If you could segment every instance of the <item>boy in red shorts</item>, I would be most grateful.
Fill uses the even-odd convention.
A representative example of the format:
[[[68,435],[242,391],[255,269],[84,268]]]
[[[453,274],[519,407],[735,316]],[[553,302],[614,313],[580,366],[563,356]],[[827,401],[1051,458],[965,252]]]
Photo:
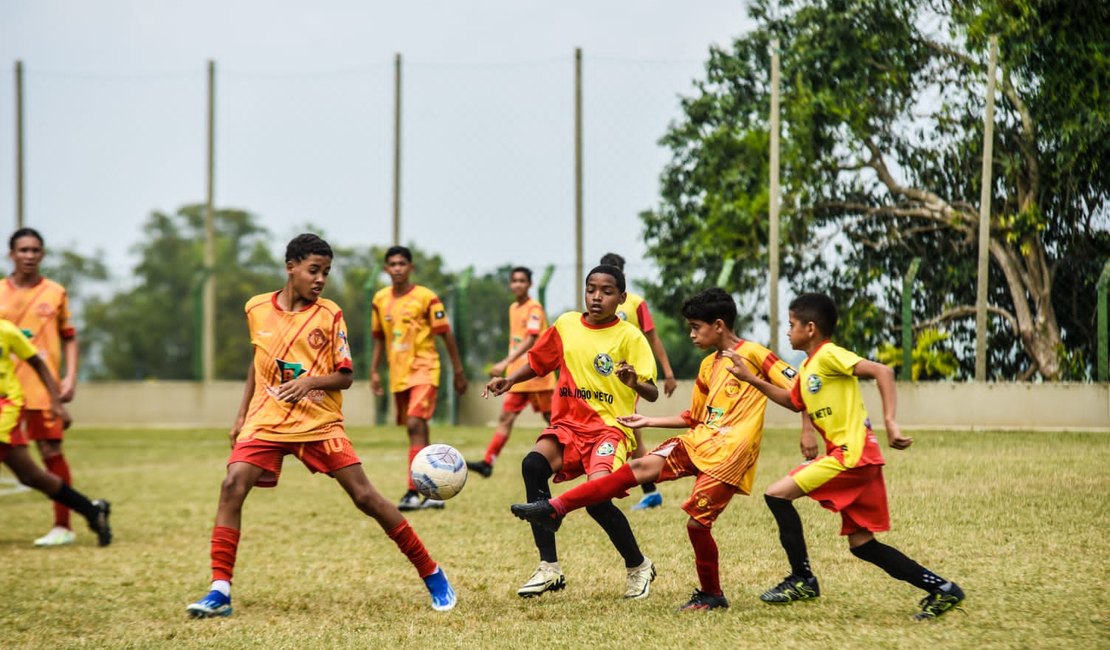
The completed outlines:
[[[760,376],[785,390],[792,388],[797,373],[762,345],[740,339],[732,330],[738,310],[730,294],[719,288],[710,288],[686,300],[681,311],[688,324],[692,342],[700,349],[714,351],[701,363],[689,410],[672,417],[647,417],[636,413],[617,418],[626,427],[688,428],[686,432],[663,442],[660,446],[609,475],[574,488],[554,499],[510,506],[515,516],[555,530],[568,512],[620,494],[638,484],[695,476],[693,490],[682,508],[690,516],[685,526],[694,552],[696,570],[700,585],[679,611],[703,611],[730,607],[719,582],[718,549],[711,528],[735,494],[750,494],[763,432],[763,419],[767,401],[766,395],[733,377],[732,367],[750,364]]]
[[[313,234],[301,234],[289,243],[286,250],[287,285],[277,292],[258,295],[247,301],[245,309],[254,352],[239,412],[230,434],[232,446],[211,539],[212,591],[186,609],[194,619],[232,614],[230,589],[240,535],[242,505],[253,486],[272,487],[277,485],[284,455],[295,454],[311,472],[326,472],[346,491],[358,509],[375,520],[412,563],[431,594],[433,610],[452,610],[457,598],[442,569],[432,560],[418,536],[394,505],[372,486],[344,430],[341,391],[351,386],[353,373],[345,320],[337,304],[321,296],[334,258],[329,244]]]
[[[841,534],[847,536],[850,553],[883,569],[890,575],[926,591],[914,620],[933,620],[957,607],[966,597],[959,586],[925,568],[895,548],[878,542],[873,533],[890,530],[889,514],[882,468],[884,461],[859,391],[858,377],[875,379],[882,401],[888,444],[895,449],[907,449],[914,440],[902,434],[895,419],[896,391],[893,371],[887,366],[860,357],[830,341],[839,317],[834,301],[824,294],[809,293],[797,297],[789,306],[789,337],[792,347],[808,354],[792,392],[773,385],[740,367],[738,376],[784,407],[805,412],[826,441],[826,454],[797,468],[767,488],[765,499],[779,526],[780,539],[791,566],[791,575],[760,596],[767,603],[783,603],[819,597],[819,585],[810,568],[801,521],[792,501],[806,495],[842,516]]]
[[[514,301],[509,308],[510,337],[508,356],[492,366],[490,372],[491,378],[509,375],[528,363],[526,355],[541,334],[549,328],[543,306],[528,295],[532,282],[532,270],[522,266],[511,269],[509,287],[514,296]],[[550,424],[551,418],[551,404],[554,382],[552,374],[513,384],[504,401],[498,423],[482,460],[467,462],[468,468],[484,477],[490,477],[497,457],[510,437],[516,418],[529,405]]]

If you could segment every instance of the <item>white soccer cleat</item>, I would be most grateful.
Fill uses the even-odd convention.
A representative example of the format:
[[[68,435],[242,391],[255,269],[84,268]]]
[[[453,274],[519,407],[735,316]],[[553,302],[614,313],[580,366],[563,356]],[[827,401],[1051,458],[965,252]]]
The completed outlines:
[[[624,596],[627,599],[642,599],[647,597],[650,592],[650,585],[656,576],[656,570],[653,562],[645,556],[643,563],[638,567],[627,569],[627,587]]]
[[[564,589],[566,585],[565,577],[560,569],[547,562],[541,562],[539,566],[534,573],[524,585],[517,590],[518,596],[526,598],[539,596],[546,592],[552,592]]]
[[[59,526],[55,526],[45,535],[35,540],[33,544],[37,547],[50,547],[67,545],[74,543],[76,536],[72,530]]]

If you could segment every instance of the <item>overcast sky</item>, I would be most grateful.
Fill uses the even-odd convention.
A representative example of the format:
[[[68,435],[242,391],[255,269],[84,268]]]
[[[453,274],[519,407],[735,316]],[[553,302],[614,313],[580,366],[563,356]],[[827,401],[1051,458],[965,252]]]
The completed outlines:
[[[169,211],[204,198],[206,60],[217,61],[217,205],[251,210],[274,235],[275,249],[311,222],[337,245],[388,244],[391,236],[393,56],[403,54],[402,241],[442,255],[453,271],[473,264],[479,273],[504,264],[557,265],[547,302],[554,312],[573,305],[573,50],[584,49],[586,265],[611,249],[627,256],[632,279],[650,276],[637,214],[657,202],[659,173],[669,156],[655,143],[679,112],[678,96],[690,93],[712,43],[725,45],[750,27],[743,2],[716,0],[533,1],[503,0],[412,2],[139,1],[0,0],[0,206],[15,224],[14,60],[25,64],[26,223],[42,229],[49,247],[67,246],[89,253],[102,249],[114,274],[126,277],[141,225],[152,210]]]

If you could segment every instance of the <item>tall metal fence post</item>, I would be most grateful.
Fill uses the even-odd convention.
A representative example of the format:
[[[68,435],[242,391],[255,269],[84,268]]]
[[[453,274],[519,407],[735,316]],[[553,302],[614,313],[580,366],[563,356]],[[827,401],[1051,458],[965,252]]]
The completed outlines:
[[[207,69],[207,138],[204,265],[206,272],[203,293],[203,318],[202,339],[203,381],[207,383],[215,379],[216,294],[216,275],[212,272],[215,268],[214,184],[215,148],[215,62],[209,59]]]
[[[392,240],[393,245],[400,245],[401,199],[401,138],[402,132],[401,128],[402,112],[402,56],[398,52],[395,56],[394,69],[394,115],[393,180],[393,209]]]
[[[546,313],[547,309],[546,296],[546,291],[549,283],[555,270],[555,266],[552,264],[548,264],[545,268],[538,286],[538,300],[543,307]]]
[[[464,374],[466,369],[465,354],[469,318],[467,314],[469,289],[474,270],[474,266],[469,266],[457,276],[456,283],[449,295],[449,316],[458,348],[459,358],[463,366]],[[457,425],[459,421],[459,400],[452,381],[442,380],[448,399],[448,410],[450,424]]]
[[[780,241],[780,78],[780,39],[772,39],[771,44],[771,85],[770,144],[769,231],[768,235],[769,269],[769,311],[770,345],[771,350],[778,352],[779,302]]]
[[[15,97],[15,134],[16,156],[15,166],[16,184],[15,191],[16,197],[16,230],[25,226],[25,195],[24,190],[25,180],[24,123],[23,65],[21,60],[16,60],[14,73]]]
[[[364,285],[367,306],[366,321],[365,361],[368,374],[368,384],[373,371],[372,365],[373,353],[373,348],[375,344],[385,345],[385,339],[379,343],[375,343],[372,327],[373,299],[374,295],[380,287],[376,274],[371,274]],[[383,385],[385,393],[380,397],[371,393],[374,401],[374,424],[380,426],[385,424],[391,395],[387,378]],[[385,365],[388,374],[388,361]],[[383,356],[386,351],[382,350]]]
[[[584,295],[582,288],[584,284],[583,225],[583,133],[582,80],[582,48],[575,48],[574,136],[575,158],[574,172],[575,184],[574,196],[575,212],[575,271],[576,301],[577,310],[581,312],[584,308]]]
[[[988,69],[986,105],[984,120],[984,133],[980,208],[979,212],[978,275],[977,281],[975,381],[981,382],[986,380],[987,326],[988,270],[992,184],[994,110],[996,65],[998,56],[998,37],[993,35],[990,39],[990,51]]]
[[[921,263],[921,258],[915,257],[911,262],[903,281],[902,298],[902,342],[903,360],[901,376],[902,381],[912,381],[913,347],[913,325],[912,307],[913,285]]]
[[[716,282],[717,286],[727,291],[729,291],[727,287],[728,282],[736,263],[736,259],[729,258],[724,261]]]
[[[1108,358],[1110,354],[1110,342],[1108,342],[1110,323],[1108,319],[1107,292],[1110,285],[1110,260],[1104,266],[1096,285],[1098,294],[1097,301],[1097,339],[1098,343],[1097,356],[1097,376],[1099,382],[1107,382],[1110,378],[1110,362]]]

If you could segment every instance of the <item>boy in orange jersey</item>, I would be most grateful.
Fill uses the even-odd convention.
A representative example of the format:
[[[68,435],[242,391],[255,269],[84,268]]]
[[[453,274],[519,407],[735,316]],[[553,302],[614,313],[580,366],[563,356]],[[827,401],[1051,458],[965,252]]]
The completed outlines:
[[[108,546],[113,539],[109,522],[110,504],[103,500],[91,501],[81,493],[74,490],[59,477],[40,468],[33,460],[27,448],[27,440],[18,425],[23,403],[23,390],[14,372],[16,359],[25,362],[45,388],[52,416],[63,429],[70,425],[70,417],[62,402],[58,387],[48,366],[26,336],[10,321],[0,318],[0,416],[0,461],[11,469],[20,483],[44,493],[55,502],[76,511],[85,517],[89,526],[97,535],[99,546]]]
[[[806,495],[842,516],[841,534],[847,536],[850,553],[883,569],[890,575],[926,591],[914,620],[933,620],[957,607],[966,597],[958,585],[935,574],[896,549],[878,542],[873,533],[890,530],[889,513],[882,468],[884,461],[859,390],[858,377],[875,379],[881,398],[888,444],[898,450],[909,448],[914,439],[903,435],[895,419],[896,391],[893,372],[887,365],[867,360],[831,342],[839,318],[834,301],[824,294],[809,293],[798,296],[790,305],[788,337],[793,348],[807,353],[798,382],[791,391],[772,385],[741,368],[739,375],[777,403],[794,411],[805,411],[826,442],[826,454],[798,467],[766,489],[765,499],[779,526],[780,539],[791,566],[791,575],[760,596],[767,603],[783,603],[819,597],[819,585],[810,568],[801,521],[792,501]]]
[[[759,391],[733,376],[735,366],[751,366],[762,377],[788,391],[795,384],[796,371],[765,347],[739,338],[733,331],[737,310],[732,297],[722,289],[710,288],[686,300],[681,311],[688,323],[691,341],[700,349],[714,351],[702,361],[688,411],[673,417],[647,417],[636,413],[617,418],[622,424],[637,429],[645,427],[687,428],[686,433],[670,438],[649,453],[634,460],[608,476],[581,485],[552,500],[510,506],[514,515],[549,529],[557,529],[567,512],[612,498],[643,482],[673,480],[689,476],[696,477],[691,494],[682,507],[689,517],[685,526],[694,552],[696,570],[700,586],[679,610],[698,611],[730,607],[719,582],[718,549],[711,528],[735,494],[750,494],[761,443],[767,398]]]
[[[540,335],[549,328],[543,307],[539,302],[529,297],[529,290],[532,284],[532,271],[525,267],[516,267],[511,270],[509,287],[515,299],[509,308],[510,338],[508,355],[491,368],[490,377],[500,377],[512,373],[527,364],[526,355]],[[504,402],[499,420],[482,461],[467,462],[469,469],[487,478],[491,476],[494,462],[511,434],[516,418],[530,403],[534,411],[541,413],[547,422],[551,422],[551,403],[555,377],[548,375],[516,384],[511,388]]]
[[[295,454],[311,472],[326,472],[348,493],[357,508],[375,520],[412,563],[431,594],[433,610],[452,610],[457,599],[444,573],[431,558],[422,543],[401,513],[371,485],[345,432],[341,392],[352,384],[352,364],[344,316],[336,303],[321,297],[334,258],[330,246],[316,235],[302,234],[290,241],[285,252],[287,283],[281,290],[253,297],[244,306],[255,356],[249,368],[240,409],[230,433],[232,445],[211,539],[212,591],[186,609],[194,619],[232,614],[230,590],[240,534],[242,505],[253,486],[276,487],[285,454]]]
[[[528,363],[506,378],[492,378],[483,394],[501,395],[520,382],[559,370],[558,385],[553,400],[551,425],[540,434],[532,451],[522,460],[522,473],[528,502],[551,498],[548,480],[553,474],[557,483],[585,475],[592,481],[608,475],[625,462],[633,440],[630,430],[616,419],[618,414],[632,412],[639,398],[655,401],[659,392],[654,383],[655,367],[650,348],[639,330],[616,316],[616,310],[625,299],[625,278],[617,267],[601,265],[587,275],[585,290],[587,313],[568,312],[559,317],[528,352]],[[587,511],[605,531],[624,560],[627,576],[625,599],[647,598],[656,571],[653,562],[642,554],[625,516],[609,499],[589,506]],[[522,597],[532,597],[565,588],[566,581],[558,562],[554,531],[534,524],[531,531],[540,557],[539,567],[517,593]]]
[[[678,386],[664,346],[655,328],[649,307],[645,298],[629,291],[626,299],[616,314],[622,319],[632,323],[642,331],[647,339],[656,358],[664,373],[664,394],[669,398]],[[658,492],[654,483],[649,481],[641,485],[643,495],[639,502],[632,506],[632,510],[644,510],[661,506],[663,501],[662,494]],[[625,261],[623,257],[615,253],[608,253],[601,257],[600,263],[615,266],[623,272]],[[636,445],[631,458],[641,458],[646,452],[640,431],[637,427],[634,431]]]
[[[442,337],[454,370],[454,388],[461,396],[467,388],[467,381],[457,345],[442,303],[434,291],[410,281],[413,267],[411,250],[402,246],[392,246],[384,254],[385,270],[391,277],[392,286],[381,289],[373,296],[371,328],[374,341],[371,364],[371,388],[380,397],[385,393],[378,370],[385,350],[390,378],[390,390],[394,395],[397,423],[406,425],[409,439],[408,463],[405,471],[408,489],[397,506],[403,511],[444,507],[444,501],[423,497],[416,491],[408,468],[416,454],[430,442],[428,423],[434,414],[439,383],[440,359],[435,346],[434,334]]]
[[[43,359],[49,372],[59,386],[60,400],[70,402],[75,392],[78,363],[78,343],[71,319],[65,287],[40,275],[40,266],[44,256],[44,244],[41,234],[32,228],[20,228],[11,235],[9,242],[9,255],[13,263],[13,272],[0,286],[0,317],[12,321],[43,354]],[[17,426],[27,438],[34,441],[46,468],[68,485],[72,484],[71,472],[62,448],[65,427],[52,414],[50,394],[34,369],[25,361],[16,365],[16,376],[23,388],[25,403]],[[76,538],[70,520],[70,509],[55,501],[53,526],[47,534],[35,540],[35,545],[41,547],[58,546],[72,543]],[[64,366],[65,376],[59,374]]]

